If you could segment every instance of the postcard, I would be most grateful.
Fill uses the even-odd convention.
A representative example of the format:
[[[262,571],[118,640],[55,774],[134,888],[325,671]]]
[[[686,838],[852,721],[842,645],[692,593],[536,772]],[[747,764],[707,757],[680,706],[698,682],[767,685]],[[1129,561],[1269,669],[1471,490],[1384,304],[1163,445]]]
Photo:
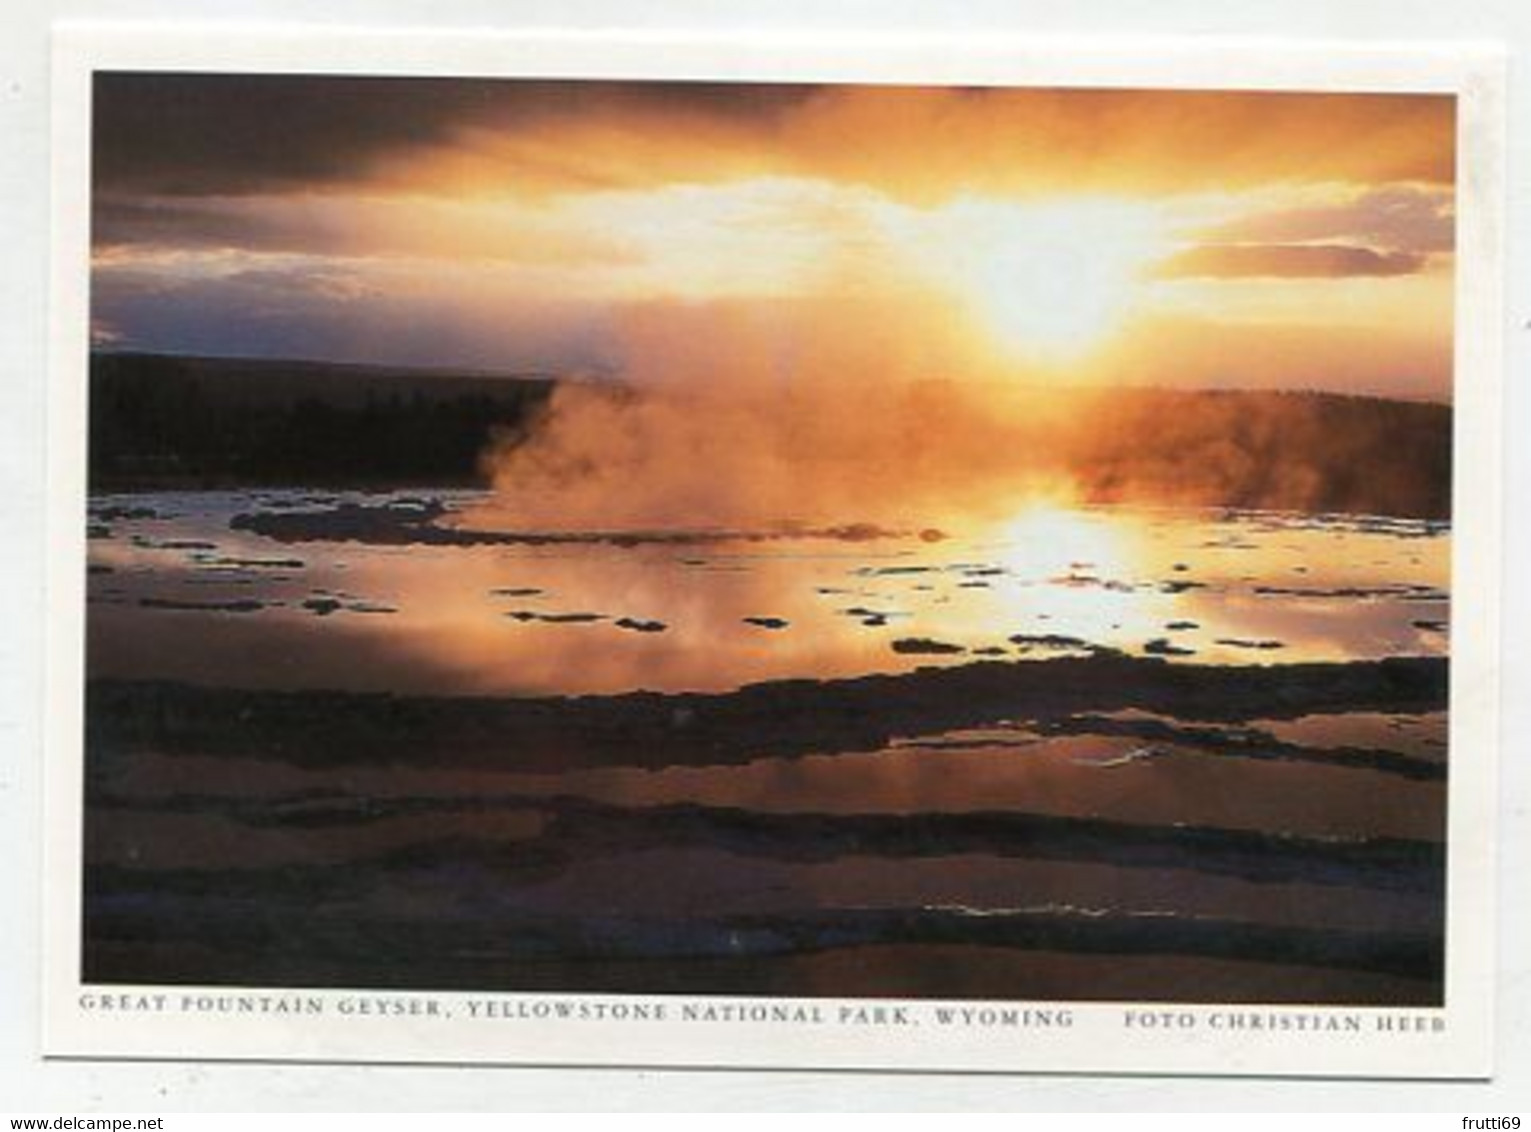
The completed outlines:
[[[1486,51],[1195,43],[738,39],[71,26],[57,36],[46,1051],[58,1056],[1456,1077],[1491,1073],[1499,364],[1499,60]]]

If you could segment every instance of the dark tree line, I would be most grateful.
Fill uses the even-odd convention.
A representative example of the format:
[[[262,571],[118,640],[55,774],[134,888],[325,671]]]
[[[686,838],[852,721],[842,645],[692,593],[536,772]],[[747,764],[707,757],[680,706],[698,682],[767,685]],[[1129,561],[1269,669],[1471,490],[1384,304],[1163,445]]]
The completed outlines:
[[[105,354],[92,358],[89,421],[90,478],[93,491],[135,488],[308,485],[318,486],[467,485],[480,482],[479,458],[494,430],[518,430],[549,394],[553,383],[545,379],[454,377],[298,363],[242,363],[143,355]]]
[[[1096,397],[1087,417],[1089,424],[1070,446],[1068,469],[1087,497],[1100,502],[1128,500],[1439,518],[1451,516],[1454,413],[1449,405],[1300,391],[1224,391],[1180,392],[1140,390]]]
[[[528,429],[556,383],[547,377],[500,377],[318,363],[101,353],[91,360],[90,471],[92,490],[266,486],[467,486],[482,483],[481,454]],[[1236,506],[1446,518],[1451,511],[1452,409],[1447,405],[1296,391],[1172,391],[1152,389],[1081,389],[1071,393],[1064,417],[1019,425],[1014,440],[1034,448],[1091,501]],[[931,392],[922,419],[939,420],[946,394]]]

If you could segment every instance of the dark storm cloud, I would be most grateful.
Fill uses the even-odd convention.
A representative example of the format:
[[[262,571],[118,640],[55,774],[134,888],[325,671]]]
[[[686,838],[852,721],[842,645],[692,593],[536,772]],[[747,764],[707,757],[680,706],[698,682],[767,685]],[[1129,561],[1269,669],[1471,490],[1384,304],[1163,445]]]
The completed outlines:
[[[260,215],[209,206],[178,198],[121,198],[99,194],[92,202],[92,243],[98,249],[137,246],[195,248],[236,246],[256,250],[285,250],[292,244],[281,228]]]
[[[642,259],[637,249],[617,234],[578,228],[491,208],[470,215],[440,201],[339,195],[291,194],[283,196],[155,197],[97,196],[92,209],[92,244],[97,253],[238,251],[242,253],[369,258],[396,256],[557,266],[634,264]]]
[[[864,185],[904,200],[931,205],[966,191],[1004,195],[1093,190],[1158,194],[1289,181],[1449,183],[1454,172],[1453,100],[1422,96],[705,83],[110,73],[96,77],[95,170],[97,191],[122,195],[236,195],[382,185],[458,196],[477,187],[512,196],[786,174]]]
[[[679,110],[725,121],[766,122],[811,93],[810,87],[674,83],[630,83],[285,75],[110,73],[96,75],[94,95],[93,166],[96,192],[166,195],[233,195],[361,182],[380,160],[449,141],[467,127],[501,128],[616,109],[662,112]]]

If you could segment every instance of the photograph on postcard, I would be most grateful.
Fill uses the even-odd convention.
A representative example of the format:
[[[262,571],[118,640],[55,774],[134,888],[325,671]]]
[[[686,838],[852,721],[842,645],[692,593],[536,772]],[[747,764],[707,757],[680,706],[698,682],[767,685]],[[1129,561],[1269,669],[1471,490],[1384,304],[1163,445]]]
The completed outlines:
[[[631,996],[1430,1010],[1447,1006],[1447,803],[1459,754],[1451,741],[1459,99],[1448,92],[427,76],[102,68],[91,75],[84,633],[79,985]]]

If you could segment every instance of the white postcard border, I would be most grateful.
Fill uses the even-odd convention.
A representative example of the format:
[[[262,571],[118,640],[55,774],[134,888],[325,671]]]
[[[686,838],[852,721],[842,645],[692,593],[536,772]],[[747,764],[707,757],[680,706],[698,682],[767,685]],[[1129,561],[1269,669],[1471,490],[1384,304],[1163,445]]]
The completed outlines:
[[[1483,44],[1334,45],[1244,40],[791,35],[780,32],[733,36],[640,32],[463,32],[95,23],[58,26],[55,38],[51,348],[48,442],[48,538],[44,956],[44,1052],[51,1056],[560,1065],[641,1065],[1399,1077],[1486,1077],[1491,1073],[1501,520],[1503,57]],[[1453,93],[1458,105],[1458,212],[1446,1007],[1414,1010],[1112,1003],[961,1003],[739,998],[86,986],[80,982],[86,419],[88,335],[91,74],[108,70],[251,71],[485,76]],[[947,1007],[1017,1011],[1027,1025],[945,1025],[938,1012]],[[751,1012],[800,1011],[798,1021],[750,1020]]]

